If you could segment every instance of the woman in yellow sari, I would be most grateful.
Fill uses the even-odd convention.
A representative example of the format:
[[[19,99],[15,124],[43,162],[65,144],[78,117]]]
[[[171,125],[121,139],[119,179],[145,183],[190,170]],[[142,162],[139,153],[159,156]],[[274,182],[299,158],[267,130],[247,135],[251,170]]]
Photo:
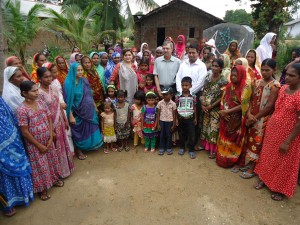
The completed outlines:
[[[64,82],[68,74],[68,71],[69,69],[67,64],[65,58],[62,57],[62,56],[58,56],[55,58],[55,62],[57,67],[58,73],[57,78],[61,85],[63,86],[64,84]]]
[[[31,76],[31,80],[36,83],[38,83],[37,72],[36,72],[38,68],[43,66],[43,65],[46,61],[46,56],[44,54],[40,53],[36,53],[33,57],[32,70]]]

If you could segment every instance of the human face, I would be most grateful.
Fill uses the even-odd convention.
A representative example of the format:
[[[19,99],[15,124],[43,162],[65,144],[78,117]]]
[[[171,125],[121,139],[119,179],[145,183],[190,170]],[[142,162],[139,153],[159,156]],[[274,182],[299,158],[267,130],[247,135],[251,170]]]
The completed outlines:
[[[143,102],[139,99],[134,99],[135,104],[137,105],[141,105],[142,103]]]
[[[124,57],[124,62],[129,63],[131,63],[133,58],[133,56],[131,52],[130,51],[126,51],[128,52],[125,52]]]
[[[132,51],[133,55],[136,56],[137,54],[137,50],[135,49],[133,50]]]
[[[63,58],[58,58],[57,60],[57,64],[58,68],[62,69],[62,70],[66,69],[66,67],[65,62]]]
[[[111,59],[112,59],[112,55],[114,52],[113,48],[112,50],[111,48],[108,53],[108,58]]]
[[[99,55],[98,54],[94,54],[92,57],[91,62],[92,60],[93,65],[98,66],[99,62]]]
[[[32,100],[36,100],[38,97],[38,89],[39,89],[37,84],[36,84],[32,86],[31,90],[27,92],[23,91],[22,93],[25,97],[27,99]]]
[[[149,70],[149,66],[146,64],[140,64],[139,67],[141,71],[148,71]]]
[[[232,69],[230,77],[230,79],[233,84],[238,84],[238,74],[236,69]]]
[[[74,48],[72,53],[80,53],[79,49],[78,48]]]
[[[230,44],[229,48],[230,52],[234,52],[237,48],[237,44],[234,42]]]
[[[21,68],[22,67],[22,63],[20,59],[16,57],[15,58],[11,64],[11,66],[17,67]]]
[[[182,44],[183,42],[182,37],[178,37],[177,42],[178,44]]]
[[[198,54],[197,50],[193,48],[189,48],[188,52],[188,56],[190,63],[195,63],[198,58],[199,55]]]
[[[115,98],[115,90],[112,88],[110,88],[106,91],[108,92],[108,96],[111,98]]]
[[[294,51],[293,51],[291,56],[293,61],[294,60],[297,58],[296,52]]]
[[[90,71],[92,66],[91,63],[91,62],[86,56],[84,59],[83,57],[82,64],[83,68],[88,71]]]
[[[120,95],[118,96],[117,97],[119,103],[123,103],[125,99],[125,97],[121,95],[120,97]]]
[[[256,57],[254,52],[250,51],[247,55],[246,58],[248,62],[249,65],[251,66],[255,66]]]
[[[20,86],[20,85],[24,80],[24,76],[23,76],[21,71],[20,70],[16,70],[16,71],[13,76],[9,79],[9,82],[13,84],[18,87]]]
[[[135,56],[137,57],[135,59],[138,64],[139,64],[141,60],[139,56]]]
[[[106,54],[102,55],[100,61],[102,65],[106,66],[108,61],[108,56],[109,55]]]
[[[114,63],[117,64],[120,62],[120,57],[115,57],[113,60]]]
[[[173,49],[171,45],[171,43],[169,43],[163,46],[163,53],[165,57],[171,57],[173,50]]]
[[[38,60],[37,61],[37,66],[40,67],[46,62],[46,58],[45,55],[40,55]]]
[[[297,70],[291,67],[289,67],[286,73],[286,76],[285,81],[287,85],[293,86],[297,86],[300,82],[300,74],[298,74]]]
[[[204,49],[203,52],[203,57],[206,61],[208,58],[208,54],[209,56],[210,50],[208,49]]]
[[[153,85],[153,81],[150,77],[146,77],[146,85],[151,86],[149,85]]]
[[[81,56],[80,55],[76,55],[75,60],[77,63],[81,63]]]
[[[53,80],[51,72],[47,70],[39,80],[42,85],[47,86],[51,85],[52,80]]]
[[[104,106],[104,110],[107,114],[108,113],[112,111],[111,104],[105,104]]]
[[[157,58],[163,55],[163,52],[161,51],[156,51],[156,58]]]
[[[264,80],[269,80],[275,72],[275,70],[274,70],[270,67],[267,65],[265,65],[261,67],[261,73]]]
[[[143,52],[148,49],[148,45],[146,44],[145,43],[142,47],[142,52]]]
[[[172,96],[171,95],[170,93],[166,93],[162,94],[162,96],[164,100],[164,101],[169,102],[170,101]]]
[[[182,82],[181,84],[182,88],[182,92],[184,93],[188,93],[190,89],[192,86],[189,82]]]
[[[148,52],[144,52],[143,57],[145,58],[143,59],[149,60],[150,56]]]
[[[274,44],[276,39],[276,35],[274,35],[271,40],[270,43],[270,44]]]
[[[146,101],[149,106],[153,106],[155,103],[155,98],[147,98]]]
[[[216,75],[220,74],[222,70],[220,66],[219,66],[217,62],[213,62],[212,65],[212,72],[215,76]]]
[[[235,65],[242,65],[242,61],[240,60],[236,60],[234,64]]]
[[[58,70],[56,66],[55,66],[51,69],[51,73],[53,80],[57,78],[58,74]]]
[[[76,75],[76,79],[78,79],[82,78],[83,74],[83,68],[80,64],[77,68],[76,73],[77,71]]]

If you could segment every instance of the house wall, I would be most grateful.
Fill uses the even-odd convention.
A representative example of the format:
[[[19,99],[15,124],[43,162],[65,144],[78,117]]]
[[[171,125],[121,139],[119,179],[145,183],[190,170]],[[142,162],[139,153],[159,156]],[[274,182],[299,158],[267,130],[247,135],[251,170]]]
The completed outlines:
[[[287,27],[287,34],[291,35],[293,37],[297,37],[295,36],[300,35],[300,22],[296,23]]]
[[[207,17],[204,12],[203,15],[198,9],[183,2],[180,1],[176,3],[158,11],[158,12],[143,18],[140,24],[136,24],[135,42],[136,46],[140,46],[141,42],[148,42],[150,49],[155,49],[157,46],[157,28],[165,28],[165,36],[170,36],[176,41],[177,36],[181,34],[188,38],[190,28],[195,28],[195,34],[194,38],[199,39],[203,38],[202,37],[203,30],[220,23],[220,20],[214,20],[214,17]]]

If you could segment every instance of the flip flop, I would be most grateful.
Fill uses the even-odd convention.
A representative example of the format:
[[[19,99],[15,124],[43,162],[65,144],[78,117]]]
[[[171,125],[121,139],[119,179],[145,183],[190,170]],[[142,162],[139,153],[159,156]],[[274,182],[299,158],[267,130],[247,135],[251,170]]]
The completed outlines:
[[[38,193],[40,198],[42,201],[46,201],[50,199],[51,198],[50,194],[49,196],[47,192],[45,193],[39,192],[41,193]]]
[[[216,153],[213,153],[207,157],[210,159],[215,159],[216,157]]]
[[[250,166],[245,166],[238,169],[241,170],[239,171],[245,172],[249,170],[250,168]]]
[[[104,149],[104,153],[107,154],[109,154],[109,149]]]
[[[240,175],[241,178],[246,179],[250,179],[256,176],[256,174],[254,173],[242,172]]]
[[[280,193],[273,193],[271,196],[272,200],[277,201],[282,201],[284,199],[284,195]]]
[[[240,172],[240,168],[234,167],[231,169],[231,172],[236,173]]]
[[[265,187],[265,183],[262,181],[260,181],[255,187],[256,190],[259,190]]]
[[[11,217],[15,215],[16,214],[16,210],[17,209],[13,208],[8,212],[3,214],[7,217]]]
[[[55,187],[63,187],[64,185],[64,181],[60,180],[58,180],[52,185]]]

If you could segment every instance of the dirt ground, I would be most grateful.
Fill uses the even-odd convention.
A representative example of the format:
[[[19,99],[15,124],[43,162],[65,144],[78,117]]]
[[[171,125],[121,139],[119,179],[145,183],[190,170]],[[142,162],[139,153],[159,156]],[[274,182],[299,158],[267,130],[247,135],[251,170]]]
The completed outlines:
[[[273,225],[287,225],[300,224],[300,189],[298,185],[296,194],[292,199],[279,202],[271,200],[269,191],[265,189],[258,191],[252,187],[257,183],[257,177],[250,180],[244,180],[227,169],[219,168],[213,160],[207,159],[207,152],[197,152],[197,159],[191,160],[187,154],[179,156],[176,149],[175,154],[160,156],[156,154],[144,153],[141,146],[136,154],[135,149],[128,152],[114,152],[106,155],[101,151],[90,153],[85,161],[76,160],[76,171],[66,180],[64,188],[54,188],[50,190],[51,199],[45,202],[37,198],[31,204],[29,208],[17,207],[17,214],[11,218],[6,218],[0,214],[0,225],[138,225],[192,225],[196,224],[219,225],[242,225],[246,224]]]

